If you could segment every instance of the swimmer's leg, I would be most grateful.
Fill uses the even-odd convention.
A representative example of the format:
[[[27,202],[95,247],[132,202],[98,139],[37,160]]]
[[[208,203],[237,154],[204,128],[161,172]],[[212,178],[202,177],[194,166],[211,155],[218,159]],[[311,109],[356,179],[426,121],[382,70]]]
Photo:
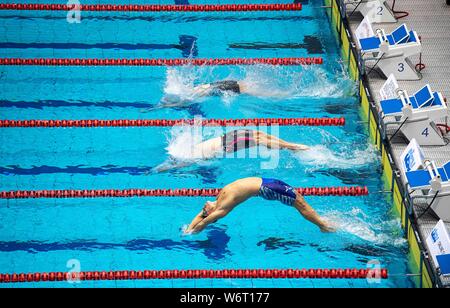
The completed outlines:
[[[271,135],[258,131],[253,131],[254,137],[258,145],[263,145],[270,149],[287,149],[295,151],[302,150],[308,150],[309,148],[308,146],[300,144],[291,143]]]
[[[322,220],[322,219],[310,205],[304,200],[303,196],[297,193],[296,194],[297,196],[295,201],[294,202],[293,207],[295,207],[304,218],[318,226],[322,232],[334,232],[336,231],[334,227]]]

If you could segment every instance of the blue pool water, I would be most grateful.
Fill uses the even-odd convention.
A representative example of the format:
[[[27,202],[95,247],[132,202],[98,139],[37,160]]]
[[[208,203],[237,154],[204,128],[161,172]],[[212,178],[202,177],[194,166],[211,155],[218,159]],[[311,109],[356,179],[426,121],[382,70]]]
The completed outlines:
[[[368,261],[377,260],[394,275],[378,284],[370,284],[364,280],[278,280],[244,279],[125,281],[84,282],[80,284],[56,283],[23,284],[19,286],[94,287],[361,287],[410,287],[413,283],[404,276],[408,271],[406,242],[402,237],[401,229],[382,190],[378,152],[368,144],[365,124],[359,122],[355,85],[345,74],[345,62],[341,59],[321,1],[309,0],[301,12],[208,13],[171,14],[167,13],[82,13],[82,23],[69,25],[61,12],[0,12],[0,57],[161,58],[200,57],[204,58],[259,57],[323,57],[325,65],[306,67],[247,66],[203,67],[0,67],[0,119],[105,119],[166,118],[346,117],[345,127],[275,127],[268,131],[286,140],[311,145],[311,151],[296,153],[260,149],[259,158],[249,158],[249,153],[239,153],[240,157],[216,159],[164,173],[153,173],[155,167],[165,162],[170,155],[187,159],[186,150],[196,139],[214,137],[232,129],[202,128],[194,138],[189,129],[160,127],[138,128],[0,129],[0,190],[135,188],[222,187],[236,179],[249,176],[276,177],[298,187],[364,185],[373,193],[366,197],[307,197],[307,201],[322,215],[340,226],[336,234],[324,234],[299,216],[295,210],[278,203],[255,198],[238,207],[227,217],[195,236],[182,236],[181,230],[201,208],[206,198],[125,198],[0,200],[0,272],[68,271],[67,265],[79,261],[82,270],[229,268],[365,268]],[[215,81],[225,78],[243,79],[262,93],[276,94],[277,98],[243,96],[209,97],[183,108],[154,108],[164,95],[182,95],[192,89],[193,84]],[[96,0],[82,3],[109,3]],[[171,4],[175,2],[166,0],[156,3]],[[192,5],[205,2],[189,0]],[[235,2],[220,0],[221,4]],[[244,3],[260,3],[255,0]]]

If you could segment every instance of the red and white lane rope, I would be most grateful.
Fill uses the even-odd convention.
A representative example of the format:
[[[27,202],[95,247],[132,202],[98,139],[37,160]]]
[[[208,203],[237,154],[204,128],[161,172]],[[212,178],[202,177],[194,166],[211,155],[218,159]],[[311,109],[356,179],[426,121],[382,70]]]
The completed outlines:
[[[95,58],[0,58],[0,65],[17,66],[172,66],[193,65],[195,66],[206,65],[210,66],[215,65],[254,65],[258,64],[271,65],[319,65],[324,63],[322,57],[291,57],[289,58],[196,58],[192,59],[182,58],[171,59],[137,58],[133,59]]]
[[[299,279],[319,279],[323,278],[340,279],[366,279],[375,278],[388,279],[388,269],[226,269],[216,270],[196,269],[194,270],[145,270],[101,271],[92,271],[65,273],[67,272],[50,272],[20,273],[0,274],[0,283],[12,283],[57,281],[78,280],[82,281],[105,280],[138,280],[161,279],[219,279],[223,278],[246,279],[256,278],[275,279],[290,279],[294,278]]]
[[[0,120],[0,128],[23,128],[38,127],[42,128],[65,127],[151,127],[168,127],[184,125],[209,126],[268,126],[272,125],[287,126],[345,126],[345,118],[253,118],[251,119],[205,119],[201,120],[191,119],[178,119],[174,120],[166,119],[126,119],[104,120],[95,119],[83,120]]]
[[[213,197],[218,195],[221,189],[217,188],[211,188],[195,189],[191,188],[169,189],[135,189],[109,189],[87,190],[76,190],[72,189],[60,190],[29,190],[7,191],[0,191],[0,199],[17,199],[40,198],[91,198],[114,197]],[[297,192],[305,196],[364,196],[368,195],[368,191],[367,187],[311,187],[307,188],[296,188]]]
[[[229,12],[262,11],[300,11],[302,8],[302,4],[298,3],[282,4],[278,3],[270,4],[217,4],[183,5],[163,5],[159,4],[137,5],[94,4],[77,5],[57,4],[49,4],[31,3],[27,4],[13,3],[0,3],[0,10],[34,10],[57,11],[65,11],[75,9],[82,11],[107,11],[130,12],[211,12],[215,11],[222,12]]]

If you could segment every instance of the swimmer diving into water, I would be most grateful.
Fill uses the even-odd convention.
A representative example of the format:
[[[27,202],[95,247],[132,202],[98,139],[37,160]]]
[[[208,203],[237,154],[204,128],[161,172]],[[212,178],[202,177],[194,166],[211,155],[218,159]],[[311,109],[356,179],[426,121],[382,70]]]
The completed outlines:
[[[234,182],[225,186],[218,195],[215,201],[207,201],[201,211],[192,221],[188,228],[184,231],[186,234],[195,233],[199,233],[209,225],[224,217],[228,214],[237,206],[251,197],[259,196],[267,200],[277,200],[285,204],[293,207],[306,219],[319,227],[322,232],[334,232],[335,228],[323,220],[295,189],[289,185],[279,180],[266,178],[250,177],[237,180]]]
[[[210,159],[216,157],[220,154],[233,153],[243,149],[262,145],[270,149],[287,149],[293,151],[308,150],[309,147],[305,145],[292,143],[288,142],[271,135],[256,130],[242,129],[231,131],[219,137],[216,137],[202,142],[193,146],[191,155],[193,159]],[[156,172],[161,172],[176,168],[184,167],[195,162],[193,161],[187,161],[179,162],[173,159],[169,162],[156,167]]]

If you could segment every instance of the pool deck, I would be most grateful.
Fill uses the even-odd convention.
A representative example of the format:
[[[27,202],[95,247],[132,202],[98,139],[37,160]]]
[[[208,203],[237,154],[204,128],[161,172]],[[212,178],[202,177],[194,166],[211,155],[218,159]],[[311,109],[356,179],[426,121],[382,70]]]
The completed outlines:
[[[430,84],[433,91],[440,91],[444,97],[450,98],[450,6],[446,5],[444,0],[410,0],[406,1],[397,1],[395,11],[409,11],[409,16],[401,19],[396,23],[375,24],[388,32],[394,29],[402,23],[406,23],[409,28],[417,32],[422,39],[422,61],[426,66],[422,73],[423,78],[418,81],[398,81],[400,88],[408,91],[408,93],[413,93],[426,84]],[[413,206],[414,213],[421,238],[425,240],[438,220],[428,213],[419,218],[427,205],[416,199]],[[442,146],[420,146],[424,151],[426,157],[434,160],[438,166],[444,164],[450,160],[450,145]],[[377,73],[372,71],[368,78],[368,83],[374,100],[379,108],[379,90],[385,81]],[[400,166],[400,155],[408,145],[403,138],[393,138],[391,145],[396,165]],[[357,28],[363,17],[359,12],[348,18],[352,33]],[[450,278],[441,278],[442,285],[450,288]],[[412,63],[419,63],[419,57],[411,57]],[[388,136],[395,131],[395,127],[387,131]],[[402,184],[407,183],[402,174]],[[450,231],[450,221],[446,225]],[[349,6],[346,13],[350,12]],[[388,0],[389,5],[393,2]]]

